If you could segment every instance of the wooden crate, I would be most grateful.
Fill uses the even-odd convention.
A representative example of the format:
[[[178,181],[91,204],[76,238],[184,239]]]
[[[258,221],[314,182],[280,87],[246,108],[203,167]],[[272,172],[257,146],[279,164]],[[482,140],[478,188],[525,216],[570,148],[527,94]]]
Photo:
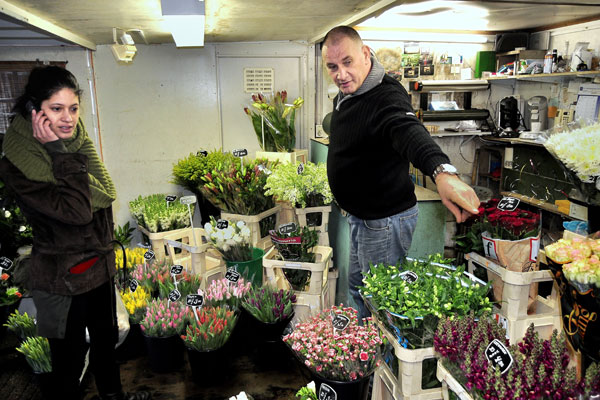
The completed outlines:
[[[319,245],[325,246],[329,246],[329,235],[328,231],[329,215],[332,209],[331,205],[326,206],[315,207],[299,208],[295,208],[295,212],[298,219],[299,226],[302,227],[308,226],[307,221],[307,214],[316,213],[320,213],[322,217],[321,224],[313,228],[319,232]]]
[[[279,221],[279,212],[281,208],[280,204],[257,215],[248,215],[234,214],[223,212],[221,214],[221,218],[231,222],[236,221],[242,221],[246,223],[251,232],[251,242],[252,246],[266,250],[273,246],[269,234],[263,237],[260,231],[260,221],[271,216],[275,215],[276,220],[275,223],[275,228],[277,228]]]
[[[308,149],[295,149],[295,152],[273,152],[257,151],[255,155],[255,159],[267,159],[270,161],[278,161],[286,163],[292,163],[294,164],[298,162],[306,163],[309,159],[308,158]]]

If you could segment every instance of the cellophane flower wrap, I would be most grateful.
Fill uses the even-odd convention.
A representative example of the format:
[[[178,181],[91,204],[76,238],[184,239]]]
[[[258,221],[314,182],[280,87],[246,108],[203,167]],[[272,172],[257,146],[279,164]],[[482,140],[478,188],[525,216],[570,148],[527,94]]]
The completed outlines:
[[[522,340],[516,345],[510,346],[504,329],[494,320],[487,317],[477,320],[471,315],[466,317],[456,318],[450,317],[440,320],[434,341],[435,351],[440,354],[443,364],[462,385],[477,399],[514,400],[543,399],[577,399],[580,393],[587,399],[600,389],[600,383],[597,365],[593,364],[588,370],[584,379],[577,384],[575,368],[567,368],[569,360],[564,336],[555,330],[549,340],[541,340],[532,323]],[[490,363],[485,354],[486,347],[496,338],[511,352],[513,363],[509,370],[503,374]]]
[[[252,107],[245,107],[244,111],[250,118],[258,140],[263,151],[282,152],[293,152],[296,140],[295,119],[296,110],[301,107],[304,101],[301,97],[296,98],[293,102],[288,104],[287,92],[284,90],[276,93],[272,98],[268,96],[261,94],[252,95]]]
[[[318,244],[319,240],[319,234],[314,228],[306,227],[297,227],[294,231],[287,233],[282,233],[277,230],[272,230],[269,232],[273,243],[278,253],[279,258],[288,261],[292,261],[310,263],[314,263],[316,259],[315,248]],[[283,272],[289,282],[295,290],[303,290],[310,280],[311,274],[311,270],[302,269],[282,268]]]
[[[545,247],[546,256],[562,266],[562,270],[566,279],[572,283],[586,285],[592,285],[600,289],[600,239],[584,238],[575,237],[571,239],[561,239]]]
[[[135,265],[131,277],[137,280],[140,285],[145,287],[152,296],[158,296],[159,287],[159,283],[169,279],[169,266],[166,260],[160,261],[155,261],[151,263],[144,263]]]
[[[215,307],[228,305],[232,308],[239,308],[241,302],[248,292],[252,285],[251,281],[247,281],[241,276],[238,281],[234,283],[225,278],[213,280],[204,292],[204,300],[207,305]],[[197,293],[202,294],[200,290]]]
[[[272,169],[272,173],[268,177],[265,184],[266,194],[275,196],[278,200],[290,202],[293,206],[301,208],[322,206],[330,204],[333,200],[333,196],[328,181],[326,163],[317,163],[307,162],[303,164],[303,171],[299,173],[299,164],[287,163],[282,163],[277,165]]]
[[[363,325],[358,324],[357,310],[340,305],[325,309],[305,322],[297,323],[293,332],[283,337],[283,341],[287,344],[301,361],[312,371],[325,378],[340,381],[355,381],[371,374],[379,363],[379,349],[382,342],[376,324],[369,318],[363,320]],[[333,330],[332,322],[335,315],[343,315],[349,318],[350,322],[344,331]]]
[[[12,277],[9,273],[3,272],[0,276],[0,305],[8,305],[13,304],[18,301],[22,297],[22,293],[20,289],[12,284]]]
[[[167,194],[154,194],[144,197],[140,196],[136,199],[129,202],[130,213],[136,221],[138,225],[153,233],[163,232],[188,227],[190,226],[190,220],[187,206],[178,201],[168,202],[165,199]]]
[[[265,323],[272,323],[286,320],[294,314],[293,305],[296,301],[296,297],[292,291],[274,288],[270,285],[266,285],[260,288],[251,288],[244,298],[242,303],[242,307],[258,320]]]
[[[271,164],[268,160],[260,159],[251,160],[244,160],[243,165],[237,164],[219,164],[212,170],[207,172],[202,178],[204,184],[200,189],[203,196],[215,206],[224,212],[243,215],[256,215],[276,206],[271,195],[266,195],[264,188]]]
[[[180,334],[183,330],[188,307],[179,302],[170,302],[166,299],[154,299],[147,305],[146,313],[140,324],[140,328],[146,336],[155,337],[167,337]]]
[[[207,351],[219,349],[227,342],[237,322],[238,314],[226,306],[222,307],[213,307],[191,308],[187,317],[188,321],[186,328],[185,334],[181,335],[186,347],[199,351]]]
[[[35,373],[45,373],[52,372],[52,368],[50,346],[47,338],[38,336],[30,336],[16,349],[25,356],[27,362]]]
[[[232,222],[228,224],[227,228],[219,229],[217,226],[217,222],[211,215],[210,222],[205,223],[204,228],[207,238],[217,249],[226,261],[248,261],[252,259],[251,231],[243,221]]]
[[[130,322],[135,324],[140,323],[146,312],[147,303],[150,299],[150,293],[143,286],[139,285],[133,293],[130,289],[126,289],[121,293],[121,297],[123,301],[124,305],[128,312]]]

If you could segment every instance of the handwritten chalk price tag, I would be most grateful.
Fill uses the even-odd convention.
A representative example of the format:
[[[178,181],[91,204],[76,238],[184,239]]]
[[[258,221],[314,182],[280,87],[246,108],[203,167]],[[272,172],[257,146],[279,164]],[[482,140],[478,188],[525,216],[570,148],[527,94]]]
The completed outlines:
[[[199,156],[207,157],[208,155],[208,151],[204,150],[200,150],[202,151],[198,151],[197,154]]]
[[[333,388],[328,385],[324,383],[321,383],[319,388],[318,399],[321,400],[337,400],[337,394]]]
[[[304,171],[305,167],[304,169],[304,164],[302,163],[301,162],[298,166],[297,171],[298,175],[301,175]]]
[[[178,275],[182,273],[183,271],[183,266],[181,265],[173,265],[172,267],[171,265],[170,273],[173,275]]]
[[[168,298],[171,301],[176,301],[180,299],[181,297],[181,293],[177,290],[179,289],[174,289],[169,293]]]
[[[411,284],[417,281],[418,280],[418,276],[415,272],[411,271],[406,271],[399,274],[399,276],[400,278],[409,284]]]
[[[520,202],[520,200],[516,198],[510,197],[503,197],[499,202],[497,206],[498,209],[504,211],[514,211],[518,206]]]
[[[349,324],[350,320],[347,316],[343,315],[337,315],[332,319],[332,324],[334,329],[342,331],[347,328],[348,324]]]
[[[177,198],[177,196],[175,195],[168,195],[165,197],[165,201],[168,202],[172,202],[176,200]]]
[[[512,356],[504,344],[497,339],[495,339],[491,342],[490,342],[486,348],[485,353],[486,357],[491,364],[499,369],[502,375],[503,374],[508,371],[512,365],[513,361]]]
[[[137,280],[135,279],[131,279],[129,282],[129,288],[132,293],[136,291],[137,289],[139,284]]]
[[[236,149],[232,151],[232,154],[236,157],[243,157],[248,155],[248,153],[247,149]]]
[[[233,268],[229,268],[231,269],[228,269],[225,275],[225,278],[229,281],[233,283],[237,283],[239,280],[241,276],[239,272],[235,271]]]
[[[217,222],[217,229],[227,229],[229,225],[229,223],[228,221],[223,219],[219,219]]]
[[[5,257],[0,257],[0,269],[4,270],[8,270],[12,267],[13,263],[9,258]]]
[[[186,205],[192,204],[196,203],[197,200],[195,195],[190,195],[188,196],[184,196],[180,198],[180,203]]]
[[[204,302],[204,300],[203,295],[199,294],[188,294],[186,297],[186,304],[189,306],[195,307],[199,307],[203,306]]]
[[[293,222],[289,223],[283,224],[278,227],[279,233],[283,235],[284,234],[288,234],[297,230],[297,225]]]
[[[148,261],[152,260],[155,256],[155,253],[151,250],[149,250],[144,253],[144,259]]]

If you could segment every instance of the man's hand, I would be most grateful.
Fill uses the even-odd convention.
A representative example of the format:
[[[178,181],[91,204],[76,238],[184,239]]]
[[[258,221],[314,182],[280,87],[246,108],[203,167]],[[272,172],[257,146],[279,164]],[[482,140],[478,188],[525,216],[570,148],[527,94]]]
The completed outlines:
[[[440,173],[436,178],[436,184],[438,193],[442,199],[442,203],[452,212],[456,219],[457,223],[463,222],[472,214],[477,214],[480,201],[472,188],[461,180],[458,176],[446,173]]]

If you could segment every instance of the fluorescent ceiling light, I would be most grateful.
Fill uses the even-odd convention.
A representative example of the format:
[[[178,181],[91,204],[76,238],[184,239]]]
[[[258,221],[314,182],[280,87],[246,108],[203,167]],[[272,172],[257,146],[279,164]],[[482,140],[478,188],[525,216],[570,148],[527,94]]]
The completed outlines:
[[[376,30],[360,29],[358,31],[363,41],[404,41],[427,42],[452,43],[486,43],[488,40],[487,35],[459,33],[416,32],[410,31]]]
[[[166,24],[172,35],[177,47],[200,47],[204,45],[205,7],[204,2],[197,0],[161,0],[162,14],[165,19]]]

